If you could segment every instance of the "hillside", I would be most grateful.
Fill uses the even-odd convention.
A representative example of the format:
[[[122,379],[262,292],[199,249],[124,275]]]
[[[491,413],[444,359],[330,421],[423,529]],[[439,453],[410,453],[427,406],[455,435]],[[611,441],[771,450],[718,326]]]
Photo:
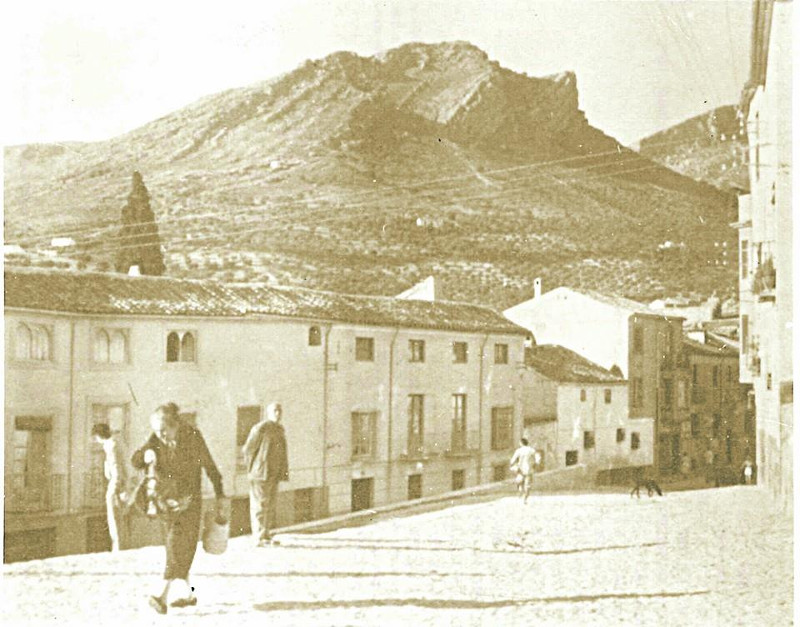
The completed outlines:
[[[445,297],[508,306],[531,295],[533,277],[542,276],[546,285],[582,285],[644,300],[689,291],[704,293],[734,291],[734,268],[721,253],[723,241],[734,251],[736,234],[728,225],[734,217],[730,196],[646,159],[589,125],[578,105],[578,84],[572,72],[537,79],[502,68],[470,43],[409,44],[370,58],[339,52],[266,82],[213,95],[122,136],[104,142],[17,146],[5,149],[5,241],[29,248],[46,247],[52,236],[74,234],[80,264],[104,269],[113,255],[114,238],[134,168],[144,175],[166,248],[168,273],[179,276],[214,276],[224,280],[265,280],[352,292],[394,294],[433,274]],[[658,245],[668,240],[687,244],[665,255]]]
[[[695,180],[704,182],[726,191],[750,189],[747,166],[747,140],[738,106],[731,105],[718,108],[690,119],[642,140],[640,144],[640,154]]]

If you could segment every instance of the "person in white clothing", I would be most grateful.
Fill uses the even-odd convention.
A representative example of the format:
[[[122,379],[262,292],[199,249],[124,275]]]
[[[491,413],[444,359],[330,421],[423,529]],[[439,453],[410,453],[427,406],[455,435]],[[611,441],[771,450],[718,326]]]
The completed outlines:
[[[534,461],[536,453],[534,449],[530,447],[527,438],[520,438],[520,446],[514,453],[510,462],[510,466],[512,470],[516,470],[517,476],[517,486],[524,503],[526,504],[532,485]]]
[[[102,445],[105,455],[104,464],[104,474],[108,483],[105,497],[109,532],[111,539],[113,552],[120,551],[127,543],[127,522],[124,516],[124,506],[126,498],[127,472],[126,463],[119,445],[112,433],[108,424],[100,423],[93,426],[92,431],[92,436],[95,441]]]

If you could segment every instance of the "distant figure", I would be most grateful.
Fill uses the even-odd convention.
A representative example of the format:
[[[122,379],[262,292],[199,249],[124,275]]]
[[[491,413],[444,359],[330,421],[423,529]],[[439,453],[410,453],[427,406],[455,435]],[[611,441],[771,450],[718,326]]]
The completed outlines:
[[[127,474],[125,462],[120,446],[113,436],[108,423],[100,423],[93,426],[91,432],[94,441],[102,445],[104,452],[104,475],[107,481],[107,487],[105,496],[109,533],[112,545],[111,552],[117,552],[127,543],[126,522],[124,515],[126,498]]]
[[[272,403],[267,407],[266,418],[253,426],[243,447],[250,483],[250,506],[252,531],[258,547],[268,547],[271,543],[271,529],[276,525],[276,508],[279,482],[288,481],[288,463],[287,446],[284,429],[280,422],[282,415],[281,404]]]
[[[681,473],[684,478],[688,478],[691,472],[691,460],[688,454],[684,452],[681,457],[680,468]]]
[[[523,503],[526,503],[531,489],[532,484],[534,460],[536,453],[534,449],[529,446],[527,438],[520,438],[520,446],[514,453],[510,461],[510,466],[512,470],[516,470],[517,475],[516,480],[518,492],[523,499]]]
[[[753,476],[753,463],[748,456],[743,464],[742,469],[744,477],[744,481],[746,485],[751,485]]]
[[[715,482],[718,488],[718,481],[717,474],[715,471],[715,455],[712,449],[710,447],[705,453],[706,479],[706,483],[710,484]]]
[[[222,511],[224,497],[222,479],[201,433],[179,419],[177,406],[172,402],[157,408],[150,418],[152,434],[141,448],[134,453],[131,461],[135,468],[155,472],[154,494],[148,494],[149,505],[155,508],[158,516],[163,522],[166,554],[165,585],[160,596],[150,596],[150,605],[160,614],[167,614],[167,602],[171,584],[177,580],[185,581],[187,595],[172,602],[173,607],[195,606],[198,602],[189,583],[189,572],[194,559],[199,538],[202,502],[201,478],[203,469],[213,485],[217,501],[216,508],[218,512]]]

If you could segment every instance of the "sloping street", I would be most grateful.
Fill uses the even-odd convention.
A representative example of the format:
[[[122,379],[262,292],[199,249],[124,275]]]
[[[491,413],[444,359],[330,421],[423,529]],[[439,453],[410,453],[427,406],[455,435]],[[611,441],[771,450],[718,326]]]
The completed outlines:
[[[661,498],[635,500],[627,494],[574,494],[535,496],[526,506],[512,496],[375,522],[370,525],[314,535],[289,534],[280,536],[280,546],[255,550],[247,537],[233,539],[223,557],[198,553],[192,577],[200,601],[196,608],[172,609],[166,618],[153,613],[145,598],[159,588],[164,549],[153,546],[121,553],[71,556],[4,566],[4,623],[11,625],[53,624],[288,625],[571,625],[575,624],[700,625],[789,625],[792,620],[792,533],[790,521],[770,515],[765,494],[753,486],[671,493]]]

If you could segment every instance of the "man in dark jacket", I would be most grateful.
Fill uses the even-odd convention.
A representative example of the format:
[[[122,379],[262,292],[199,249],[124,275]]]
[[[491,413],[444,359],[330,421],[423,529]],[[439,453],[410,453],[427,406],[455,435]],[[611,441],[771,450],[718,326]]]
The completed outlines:
[[[271,542],[270,529],[275,526],[276,504],[279,482],[288,480],[288,463],[286,439],[283,427],[280,423],[282,413],[281,404],[271,403],[267,408],[266,418],[253,426],[243,447],[250,483],[250,506],[252,531],[259,547],[269,546]]]

